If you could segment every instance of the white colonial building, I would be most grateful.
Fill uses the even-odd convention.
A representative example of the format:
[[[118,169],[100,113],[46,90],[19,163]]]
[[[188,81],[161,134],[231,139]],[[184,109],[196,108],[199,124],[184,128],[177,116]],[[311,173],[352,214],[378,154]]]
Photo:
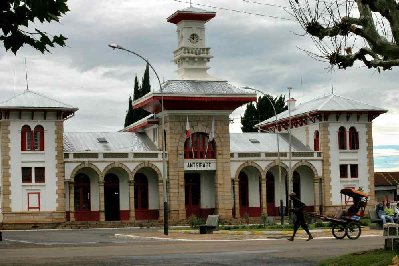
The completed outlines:
[[[29,90],[0,103],[0,192],[0,221],[4,224],[27,223],[59,223],[67,221],[115,221],[163,220],[164,178],[167,182],[169,217],[172,222],[180,222],[192,215],[204,217],[217,212],[224,220],[245,217],[260,217],[262,213],[272,216],[280,216],[280,199],[286,207],[288,191],[295,191],[311,210],[324,213],[332,212],[340,203],[340,189],[347,187],[361,188],[370,195],[370,204],[374,204],[374,184],[372,120],[386,110],[332,94],[295,106],[295,101],[290,99],[290,117],[287,111],[256,125],[262,133],[229,133],[229,116],[236,108],[257,99],[256,94],[236,87],[224,80],[209,76],[207,63],[211,59],[210,50],[205,44],[205,24],[217,14],[191,7],[176,12],[168,18],[169,22],[177,25],[178,46],[174,53],[174,60],[178,68],[179,79],[163,82],[162,91],[154,90],[133,103],[134,108],[143,108],[153,114],[117,132],[105,132],[84,133],[64,132],[63,122],[74,115],[78,109]]]

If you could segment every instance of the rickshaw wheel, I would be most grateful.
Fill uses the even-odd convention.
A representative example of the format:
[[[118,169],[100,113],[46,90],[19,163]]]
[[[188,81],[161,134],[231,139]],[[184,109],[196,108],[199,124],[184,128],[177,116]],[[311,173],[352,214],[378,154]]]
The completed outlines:
[[[345,225],[344,224],[340,224],[336,223],[332,225],[332,232],[333,236],[337,239],[344,239],[347,234],[347,229]]]
[[[348,238],[354,240],[360,237],[361,233],[361,227],[359,223],[352,222],[348,224],[347,229],[347,234]]]

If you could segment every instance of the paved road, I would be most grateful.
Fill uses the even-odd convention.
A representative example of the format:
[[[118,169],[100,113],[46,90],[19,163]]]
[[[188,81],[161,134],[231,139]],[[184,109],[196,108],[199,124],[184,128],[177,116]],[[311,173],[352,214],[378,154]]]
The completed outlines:
[[[321,259],[353,252],[360,252],[364,250],[382,248],[383,237],[362,237],[357,240],[337,240],[329,238],[320,238],[307,242],[302,239],[297,239],[293,242],[289,242],[285,239],[249,240],[237,241],[201,241],[163,240],[140,237],[136,238],[116,238],[115,234],[129,235],[148,230],[148,233],[155,229],[93,229],[89,230],[35,231],[3,231],[3,242],[0,242],[0,265],[151,265],[316,265]]]

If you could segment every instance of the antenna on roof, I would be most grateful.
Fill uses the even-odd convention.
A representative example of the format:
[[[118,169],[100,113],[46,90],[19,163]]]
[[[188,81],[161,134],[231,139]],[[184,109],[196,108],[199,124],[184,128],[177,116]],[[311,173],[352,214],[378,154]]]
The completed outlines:
[[[192,3],[191,0],[190,1],[190,7],[192,7]]]
[[[334,88],[332,83],[331,94],[334,94]]]
[[[28,72],[27,68],[26,57],[25,58],[25,64],[26,78],[26,90],[28,91],[29,90],[28,83]]]

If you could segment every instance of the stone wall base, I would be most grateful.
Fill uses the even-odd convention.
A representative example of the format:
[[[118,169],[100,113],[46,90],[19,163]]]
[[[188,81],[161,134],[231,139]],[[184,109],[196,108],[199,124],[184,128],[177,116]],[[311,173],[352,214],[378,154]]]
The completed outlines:
[[[65,212],[3,212],[3,224],[27,224],[48,223],[48,224],[55,223],[61,223],[66,221],[65,214]]]

